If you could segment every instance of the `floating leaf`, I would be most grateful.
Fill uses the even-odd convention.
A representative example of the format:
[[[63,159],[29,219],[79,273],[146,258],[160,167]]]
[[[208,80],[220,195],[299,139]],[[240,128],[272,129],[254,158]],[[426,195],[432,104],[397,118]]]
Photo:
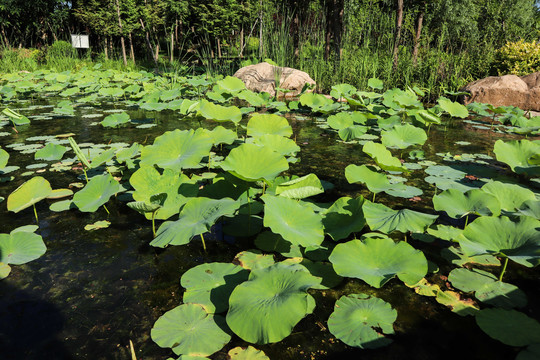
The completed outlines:
[[[242,114],[239,108],[235,106],[223,106],[212,103],[203,99],[199,104],[199,112],[204,118],[219,121],[231,121],[235,124],[238,124],[242,118]]]
[[[245,269],[251,270],[256,269],[267,267],[274,264],[275,262],[273,255],[269,254],[264,254],[258,250],[253,250],[243,251],[237,254],[233,262],[238,264]]]
[[[456,102],[454,102],[446,98],[442,97],[440,97],[437,101],[441,109],[445,111],[450,114],[450,116],[454,117],[465,118],[469,116],[469,112],[465,106]]]
[[[277,135],[288,137],[292,135],[293,131],[286,118],[273,114],[254,114],[249,120],[247,126],[247,135],[250,136],[255,137],[268,134]]]
[[[257,247],[262,250],[268,252],[277,252],[281,254],[286,257],[302,257],[303,255],[298,245],[294,245],[290,242],[286,240],[280,235],[274,233],[270,231],[264,231],[258,235],[254,242]]]
[[[284,197],[295,199],[301,199],[323,193],[324,189],[322,184],[318,177],[314,174],[308,174],[308,175],[285,182],[281,183],[276,187],[275,194]]]
[[[40,176],[36,176],[21,185],[8,196],[7,203],[7,209],[16,213],[27,208],[48,197],[52,191],[50,184],[47,180]]]
[[[288,163],[284,157],[266,147],[262,147],[252,144],[245,143],[233,149],[221,164],[222,170],[229,171],[239,178],[248,181],[255,181],[262,180],[271,181],[278,175],[289,168]]]
[[[0,280],[1,280],[5,278],[9,275],[11,271],[11,267],[7,264],[3,263],[0,262]]]
[[[437,302],[450,308],[452,312],[454,312],[460,316],[475,315],[479,311],[479,307],[471,300],[462,300],[459,293],[452,291],[439,291],[435,298]]]
[[[125,123],[128,123],[130,120],[130,115],[125,112],[121,112],[123,113],[117,113],[109,115],[103,119],[104,120],[100,122],[103,127],[116,127]]]
[[[495,197],[499,200],[501,210],[504,210],[512,212],[520,208],[525,201],[530,200],[536,200],[534,193],[530,190],[521,186],[514,184],[503,183],[498,181],[492,181],[487,183],[482,187],[482,191]]]
[[[35,160],[44,160],[49,161],[58,160],[62,159],[63,155],[67,150],[67,148],[61,145],[50,143],[44,147],[35,152],[34,156]]]
[[[315,306],[315,301],[306,291],[321,281],[312,276],[301,265],[287,265],[279,263],[262,269],[255,269],[251,272],[249,280],[237,286],[233,291],[229,300],[229,309],[226,319],[231,330],[244,340],[249,342],[262,344],[278,342],[289,335],[296,324],[308,314],[312,312]]]
[[[95,212],[100,206],[105,204],[110,198],[112,196],[121,190],[121,185],[109,174],[94,176],[83,189],[74,194],[73,203],[83,212]]]
[[[395,125],[390,129],[382,132],[381,137],[382,144],[387,147],[393,148],[404,149],[410,146],[417,145],[423,145],[427,139],[427,133],[422,129],[409,124],[404,125]]]
[[[336,241],[347,238],[352,233],[361,232],[366,223],[363,211],[364,198],[361,195],[355,198],[345,197],[340,198],[334,202],[324,215],[323,221],[324,231]]]
[[[236,347],[230,350],[228,353],[230,360],[270,360],[270,358],[266,356],[264,352],[260,350],[258,350],[251,346],[249,346],[246,348]]]
[[[395,276],[397,275],[401,280],[408,284],[414,284],[421,280],[427,273],[427,261],[424,255],[421,251],[415,249],[407,243],[403,242],[394,243],[392,239],[386,238],[378,239],[370,238],[366,238],[363,242],[359,240],[353,240],[343,244],[337,244],[329,258],[338,274],[342,276],[352,277],[362,279],[370,285],[379,288]]]
[[[108,228],[109,227],[111,223],[109,221],[105,220],[100,220],[102,221],[98,221],[92,224],[89,224],[84,227],[85,230],[90,231],[106,228]]]
[[[19,265],[32,261],[43,255],[46,251],[46,247],[41,236],[34,233],[35,232],[21,231],[16,231],[17,229],[8,234],[0,234],[0,263]]]
[[[351,295],[342,297],[336,302],[334,311],[330,316],[328,322],[329,331],[335,336],[349,346],[374,349],[390,344],[392,340],[384,336],[384,334],[394,334],[393,324],[397,317],[397,311],[392,309],[391,305],[376,297],[372,297],[364,294],[353,294]]]
[[[261,197],[265,203],[264,225],[271,228],[273,232],[279,234],[286,240],[295,245],[308,246],[317,246],[321,244],[324,239],[323,225],[320,215],[315,214],[313,210],[292,199],[276,196],[266,194]]]
[[[367,201],[363,204],[363,208],[366,220],[372,231],[380,231],[385,233],[389,233],[396,230],[400,232],[405,233],[409,231],[423,233],[438,217],[437,215],[433,215],[422,213],[407,209],[394,210],[382,204],[374,203]]]
[[[540,164],[534,160],[540,152],[540,144],[524,139],[519,141],[512,140],[504,143],[501,139],[496,141],[494,147],[494,152],[498,161],[508,164],[513,171],[519,174],[525,174],[531,176],[535,176],[540,175]]]
[[[392,185],[388,179],[386,175],[370,170],[369,166],[363,165],[359,166],[351,164],[345,168],[345,177],[349,183],[353,183],[360,182],[365,183],[369,190],[375,194],[389,189]]]
[[[9,154],[8,152],[4,150],[0,147],[0,169],[4,168],[7,164],[9,158]]]
[[[151,338],[161,347],[170,347],[177,354],[204,356],[210,355],[221,349],[224,345],[230,341],[230,335],[223,330],[224,322],[221,316],[208,314],[201,305],[195,304],[183,304],[163,314],[155,323],[151,331]]]
[[[374,159],[378,166],[387,171],[396,171],[403,172],[408,170],[403,166],[398,158],[392,156],[392,154],[388,151],[384,145],[370,141],[364,145],[362,150],[372,158]]]
[[[257,145],[264,146],[273,150],[281,155],[286,156],[286,155],[293,156],[300,151],[300,147],[291,139],[286,138],[280,135],[266,134],[257,137],[253,139],[253,143]]]
[[[249,272],[241,267],[230,263],[208,263],[199,265],[190,269],[183,274],[181,278],[181,284],[186,290],[183,296],[183,303],[196,303],[201,305],[210,313],[219,313],[227,310],[229,297],[235,287],[248,279]]]
[[[444,211],[451,217],[456,219],[470,214],[474,214],[484,216],[496,216],[500,215],[500,204],[497,198],[479,189],[473,189],[469,190],[464,193],[458,190],[452,189],[448,189],[433,197],[433,202],[435,210],[440,211]]]
[[[479,327],[487,334],[491,337],[509,346],[525,346],[537,343],[540,343],[540,323],[524,314],[515,310],[495,309],[483,309],[476,314],[476,321]]]

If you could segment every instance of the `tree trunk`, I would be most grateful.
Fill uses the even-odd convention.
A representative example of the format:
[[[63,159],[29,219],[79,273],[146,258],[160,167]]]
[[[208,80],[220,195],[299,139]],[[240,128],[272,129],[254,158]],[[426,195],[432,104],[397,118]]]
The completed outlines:
[[[339,58],[341,51],[340,52],[343,24],[343,16],[344,0],[327,0],[326,5],[326,26],[325,49],[325,59],[329,60],[331,52]]]
[[[240,34],[240,51],[238,55],[241,59],[243,57],[244,43],[244,24],[242,23]]]
[[[120,36],[122,52],[124,66],[127,66],[127,59],[125,46],[125,42],[124,37],[122,31],[122,24],[121,20],[120,9],[119,0],[116,0],[117,14],[120,32],[121,36]]]
[[[418,16],[417,23],[417,29],[416,33],[414,46],[412,56],[412,60],[414,65],[418,64],[417,63],[417,60],[420,42],[421,33],[422,29],[424,13],[423,9],[419,14]]]
[[[260,21],[259,28],[259,56],[262,60],[263,54],[263,10],[262,6],[263,4],[263,0],[260,0],[260,4],[259,2],[260,8],[260,12],[259,23]]]
[[[104,38],[104,51],[105,59],[108,60],[108,38],[106,35]]]
[[[130,56],[133,63],[135,64],[135,59],[134,48],[132,38],[132,33],[130,32],[129,31],[128,36],[130,47]]]
[[[396,69],[398,65],[398,59],[399,45],[401,38],[401,33],[403,18],[403,0],[397,0],[397,8],[396,27],[394,47],[393,56],[393,68]]]
[[[157,69],[158,65],[156,58],[154,57],[154,53],[150,40],[148,31],[146,31],[142,18],[139,18],[140,21],[142,29],[145,33],[146,37],[145,35],[146,44],[149,52],[149,57],[153,60],[156,67]]]
[[[174,38],[174,32],[172,28],[171,31],[171,36],[170,43],[171,41],[170,50],[170,62],[172,63],[174,60],[174,43],[175,45]]]
[[[217,40],[218,57],[219,58],[223,57],[222,56],[221,49],[221,43],[219,37]]]

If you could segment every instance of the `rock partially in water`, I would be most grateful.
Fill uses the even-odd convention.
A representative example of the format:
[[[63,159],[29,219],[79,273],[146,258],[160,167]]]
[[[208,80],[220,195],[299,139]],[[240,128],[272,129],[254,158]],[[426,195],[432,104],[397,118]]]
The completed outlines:
[[[276,79],[279,78],[279,88],[289,90],[285,95],[287,97],[295,97],[299,95],[306,84],[310,84],[313,89],[316,83],[307,73],[293,68],[275,66],[265,62],[254,65],[250,65],[242,68],[237,71],[234,76],[240,79],[246,84],[246,88],[252,91],[269,93],[272,97],[276,95]]]
[[[464,99],[465,104],[473,102],[488,103],[497,106],[515,106],[525,110],[540,111],[540,72],[536,72],[525,76],[520,77],[515,75],[506,75],[498,77],[492,76],[472,82],[465,86],[462,90],[470,92],[470,96],[465,96]]]

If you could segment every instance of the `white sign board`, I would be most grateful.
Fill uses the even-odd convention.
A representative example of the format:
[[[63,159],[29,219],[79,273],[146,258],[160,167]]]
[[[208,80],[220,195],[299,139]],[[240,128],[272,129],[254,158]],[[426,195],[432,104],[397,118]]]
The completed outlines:
[[[72,34],[71,36],[72,42],[72,46],[75,48],[89,48],[89,36],[87,35],[76,35]]]

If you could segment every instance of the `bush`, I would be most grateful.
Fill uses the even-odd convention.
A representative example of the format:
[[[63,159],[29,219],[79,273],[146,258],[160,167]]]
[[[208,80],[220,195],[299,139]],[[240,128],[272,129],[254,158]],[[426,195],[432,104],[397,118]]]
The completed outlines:
[[[540,70],[540,44],[534,42],[526,42],[523,40],[518,40],[520,41],[506,43],[502,48],[498,50],[495,65],[500,76],[501,75],[507,74],[524,75],[529,74]]]
[[[77,57],[77,53],[76,49],[72,47],[71,43],[64,41],[55,41],[47,50],[46,54],[46,58],[47,62],[61,60],[67,58],[73,59]]]
[[[39,50],[21,49],[5,49],[0,52],[0,68],[3,72],[7,73],[21,71],[35,71],[38,67],[38,59],[40,52]]]

